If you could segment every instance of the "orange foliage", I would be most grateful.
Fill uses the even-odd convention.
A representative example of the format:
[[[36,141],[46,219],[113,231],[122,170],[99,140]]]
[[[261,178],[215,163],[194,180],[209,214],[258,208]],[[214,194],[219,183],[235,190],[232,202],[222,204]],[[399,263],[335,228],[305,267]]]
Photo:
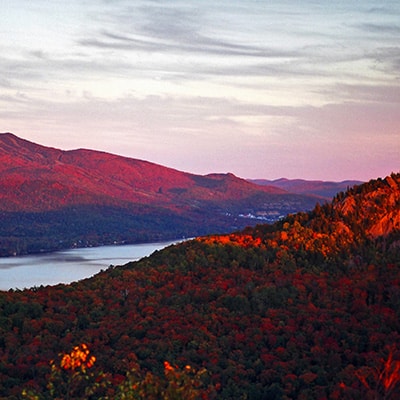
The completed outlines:
[[[229,235],[225,235],[202,237],[196,239],[196,240],[209,245],[217,244],[220,245],[230,245],[239,246],[244,248],[257,247],[262,247],[262,242],[261,238],[254,238],[253,236],[244,234],[231,234]]]
[[[95,356],[89,356],[89,350],[86,344],[82,344],[74,347],[71,353],[64,355],[61,360],[60,364],[63,369],[68,370],[74,370],[80,367],[84,371],[86,367],[91,368],[94,364],[96,360]]]

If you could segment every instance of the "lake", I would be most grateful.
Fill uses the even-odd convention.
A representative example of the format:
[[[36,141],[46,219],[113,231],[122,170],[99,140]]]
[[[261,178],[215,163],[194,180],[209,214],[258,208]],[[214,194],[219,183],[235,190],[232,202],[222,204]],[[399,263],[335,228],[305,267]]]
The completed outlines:
[[[34,286],[47,285],[54,285],[60,283],[69,283],[90,277],[99,272],[106,269],[111,265],[122,265],[131,261],[135,261],[178,241],[114,246],[107,246],[73,249],[51,253],[23,256],[0,258],[0,290],[19,289],[29,288]]]

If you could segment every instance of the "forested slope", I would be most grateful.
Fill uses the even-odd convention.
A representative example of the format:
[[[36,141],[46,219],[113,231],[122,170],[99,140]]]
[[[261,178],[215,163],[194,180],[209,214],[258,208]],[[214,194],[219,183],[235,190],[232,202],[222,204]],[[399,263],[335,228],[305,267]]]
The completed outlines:
[[[112,268],[93,277],[70,285],[61,285],[0,293],[0,396],[11,398],[20,394],[23,387],[35,388],[45,395],[51,360],[80,343],[86,343],[97,358],[94,368],[108,372],[116,387],[125,379],[127,371],[139,366],[144,376],[146,371],[162,376],[165,361],[182,368],[187,365],[196,370],[207,369],[203,375],[204,397],[223,399],[397,399],[400,395],[400,234],[399,225],[400,203],[400,175],[393,174],[384,180],[378,179],[337,195],[331,204],[316,207],[312,212],[293,215],[274,225],[262,225],[229,235],[204,237],[170,247],[138,262]],[[112,388],[108,388],[108,395],[112,397]]]

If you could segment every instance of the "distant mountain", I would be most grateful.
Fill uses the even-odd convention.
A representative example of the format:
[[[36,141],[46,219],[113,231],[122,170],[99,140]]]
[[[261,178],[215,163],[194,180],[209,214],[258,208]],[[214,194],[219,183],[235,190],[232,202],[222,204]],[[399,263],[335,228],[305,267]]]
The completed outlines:
[[[274,224],[265,224],[224,235],[209,235],[171,246],[139,261],[108,269],[91,278],[71,284],[0,293],[0,398],[21,398],[22,387],[27,394],[32,389],[43,398],[65,397],[64,388],[76,387],[80,398],[91,389],[98,391],[91,397],[119,399],[126,398],[158,399],[152,376],[167,377],[181,394],[175,398],[234,399],[377,399],[398,400],[400,394],[400,174],[393,174],[384,179],[373,180],[338,194],[331,202],[316,205],[313,210],[290,215]],[[90,372],[82,377],[78,368],[71,370],[62,363],[60,354],[67,354],[81,343],[86,343],[97,359]],[[195,387],[199,374],[203,385]],[[192,390],[202,390],[198,397]],[[175,386],[174,376],[180,378]]]
[[[145,161],[115,155],[103,152],[83,149],[67,151],[42,146],[20,138],[10,133],[0,134],[0,213],[2,221],[0,228],[0,255],[21,254],[53,250],[63,248],[114,243],[130,243],[196,236],[209,233],[220,233],[240,229],[260,221],[273,221],[289,213],[311,209],[317,201],[313,196],[292,194],[282,189],[269,186],[259,186],[230,174],[211,174],[203,176],[182,172]]]
[[[49,211],[72,205],[90,204],[115,205],[129,207],[131,203],[160,206],[171,209],[194,207],[193,200],[214,202],[228,199],[237,200],[251,196],[257,193],[284,194],[285,191],[275,188],[267,187],[261,191],[253,185],[231,174],[213,174],[205,176],[199,176],[182,172],[145,161],[127,158],[102,152],[82,149],[70,151],[64,151],[35,144],[19,138],[11,134],[2,134],[0,138],[0,182],[1,198],[0,209],[7,211]]]
[[[251,182],[263,186],[274,187],[279,188],[291,193],[317,196],[326,200],[331,200],[338,192],[345,191],[353,186],[362,184],[362,181],[352,180],[348,180],[337,182],[314,180],[292,179],[281,178],[274,180],[258,179],[248,180]]]

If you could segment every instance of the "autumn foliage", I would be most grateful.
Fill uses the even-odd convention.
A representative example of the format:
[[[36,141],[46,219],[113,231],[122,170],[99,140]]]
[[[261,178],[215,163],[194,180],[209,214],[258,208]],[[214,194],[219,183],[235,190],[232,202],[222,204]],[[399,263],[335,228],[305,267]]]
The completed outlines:
[[[212,399],[379,399],[394,400],[400,398],[399,376],[400,352],[400,233],[395,215],[400,213],[399,191],[400,175],[393,175],[390,180],[378,180],[337,196],[331,204],[321,205],[311,212],[292,215],[273,225],[263,225],[222,236],[208,236],[167,248],[137,262],[109,269],[91,278],[72,284],[0,293],[0,398],[18,398],[23,388],[41,393],[46,389],[56,364],[57,372],[67,385],[69,375],[89,376],[89,381],[79,381],[79,390],[99,390],[102,397],[117,398],[130,389],[161,397],[160,393],[175,393],[185,386],[187,393]],[[60,353],[60,363],[49,365],[49,360],[56,360]],[[112,386],[95,386],[105,381]],[[87,347],[75,347],[77,343],[86,343]],[[388,224],[387,215],[394,216]],[[107,378],[98,380],[99,374]]]
[[[162,400],[197,400],[209,398],[210,390],[203,387],[201,379],[206,370],[196,371],[187,364],[182,371],[176,366],[172,366],[168,361],[164,361],[164,377],[160,378],[148,372],[144,375],[138,368],[133,368],[126,373],[126,377],[121,382],[112,378],[111,374],[89,372],[88,369],[94,366],[96,359],[93,355],[89,357],[89,350],[86,344],[81,344],[74,347],[70,353],[60,354],[61,359],[60,363],[50,361],[51,369],[46,387],[39,391],[34,389],[23,389],[21,394],[22,398],[30,400],[51,399],[75,399],[120,400],[125,399]]]
[[[89,357],[89,351],[86,344],[82,344],[79,346],[75,346],[73,350],[72,350],[70,354],[66,354],[63,356],[60,364],[63,369],[68,370],[75,370],[79,367],[84,373],[86,369],[93,366],[96,359],[93,355]]]

